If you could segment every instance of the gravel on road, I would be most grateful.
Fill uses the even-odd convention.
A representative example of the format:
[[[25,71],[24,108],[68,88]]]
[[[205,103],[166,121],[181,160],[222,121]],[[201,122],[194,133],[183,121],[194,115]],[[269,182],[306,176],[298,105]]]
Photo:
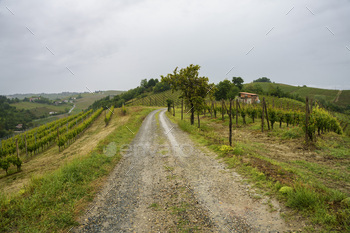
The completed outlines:
[[[146,117],[138,133],[130,145],[117,145],[118,149],[122,148],[123,158],[114,169],[104,187],[94,200],[86,213],[79,220],[80,225],[71,230],[71,232],[290,232],[297,227],[286,223],[280,216],[281,209],[277,201],[266,197],[257,198],[254,189],[239,175],[219,161],[213,153],[191,141],[188,135],[180,129],[167,118],[164,109],[154,111]]]

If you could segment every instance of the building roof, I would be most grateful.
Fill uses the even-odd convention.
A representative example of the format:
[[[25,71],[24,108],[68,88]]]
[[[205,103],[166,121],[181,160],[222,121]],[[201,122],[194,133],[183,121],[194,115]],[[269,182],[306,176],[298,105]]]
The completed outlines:
[[[245,92],[240,92],[240,94],[250,95],[253,96],[257,96],[257,94]]]

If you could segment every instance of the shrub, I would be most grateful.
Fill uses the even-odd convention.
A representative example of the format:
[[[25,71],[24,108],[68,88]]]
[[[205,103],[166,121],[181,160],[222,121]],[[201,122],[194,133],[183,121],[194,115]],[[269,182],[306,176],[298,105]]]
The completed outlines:
[[[313,190],[312,190],[307,187],[299,185],[298,184],[295,188],[295,192],[292,192],[288,193],[288,197],[287,206],[292,207],[293,207],[300,210],[305,209],[314,209],[319,202],[320,202],[318,194]]]

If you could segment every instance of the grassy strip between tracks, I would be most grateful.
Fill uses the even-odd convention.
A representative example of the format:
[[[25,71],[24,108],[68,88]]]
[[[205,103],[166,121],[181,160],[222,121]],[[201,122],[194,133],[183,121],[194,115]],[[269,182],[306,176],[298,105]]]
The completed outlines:
[[[33,178],[28,186],[15,195],[9,197],[0,194],[0,232],[65,232],[73,226],[77,225],[76,218],[83,213],[88,204],[92,201],[97,191],[101,188],[101,184],[119,161],[121,157],[118,152],[113,156],[106,156],[106,151],[108,151],[108,145],[112,142],[116,143],[117,147],[131,142],[140,128],[143,120],[154,108],[130,107],[127,113],[131,116],[125,124],[119,126],[110,134],[99,142],[98,146],[90,153],[78,159],[74,159],[53,172],[42,176]],[[115,117],[123,117],[119,115]],[[103,149],[107,146],[107,150]]]
[[[284,133],[278,133],[282,129],[278,129],[262,134],[252,128],[260,128],[261,122],[251,123],[245,126],[241,124],[233,138],[234,144],[232,148],[228,146],[228,139],[223,136],[228,129],[227,120],[223,124],[221,120],[209,117],[201,117],[201,128],[198,130],[197,123],[190,126],[189,115],[185,115],[185,120],[180,119],[181,114],[178,109],[174,118],[168,111],[167,116],[183,130],[189,133],[194,141],[212,150],[232,168],[242,174],[259,189],[262,194],[270,195],[275,197],[291,209],[284,217],[288,219],[296,212],[306,220],[305,232],[350,232],[350,201],[348,189],[341,187],[348,187],[349,181],[347,177],[349,170],[344,167],[349,161],[349,154],[342,157],[343,167],[337,167],[337,163],[333,163],[337,153],[329,153],[329,149],[342,151],[350,145],[349,137],[333,135],[325,135],[325,140],[319,139],[316,146],[315,152],[321,157],[327,158],[332,157],[326,165],[319,164],[315,161],[310,163],[303,160],[288,160],[282,153],[277,158],[272,156],[269,146],[273,143],[294,143],[298,145],[302,144],[302,134],[297,133],[295,137],[283,138]],[[252,138],[253,133],[257,133],[258,143]],[[330,147],[336,141],[340,145],[336,147]],[[250,135],[247,140],[243,135]]]

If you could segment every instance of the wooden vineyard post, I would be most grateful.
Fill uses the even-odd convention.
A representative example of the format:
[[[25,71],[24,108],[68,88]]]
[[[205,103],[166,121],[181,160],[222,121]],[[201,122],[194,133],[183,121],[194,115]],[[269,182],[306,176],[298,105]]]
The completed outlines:
[[[224,101],[222,98],[222,121],[224,121]]]
[[[198,110],[197,112],[198,126],[199,129],[200,127],[200,112]]]
[[[308,135],[309,119],[309,100],[307,96],[306,99],[306,104],[305,119],[305,141],[307,145],[309,137]]]
[[[26,153],[26,157],[28,160],[28,153],[27,146],[27,142],[26,133],[24,136],[25,140],[25,145]]]
[[[269,121],[267,108],[265,98],[263,100],[264,102],[265,114],[267,122],[268,128],[268,130],[270,130],[270,126]]]
[[[149,97],[150,107],[151,105],[151,97]]]
[[[231,147],[232,145],[232,99],[228,100],[230,101],[229,114],[229,143]]]
[[[183,120],[183,99],[182,97],[181,106],[181,120]]]
[[[236,99],[236,127],[238,127],[238,99]]]
[[[19,158],[19,151],[18,142],[18,138],[16,138],[16,148],[17,154],[17,158]]]
[[[264,132],[264,102],[265,98],[263,96],[262,107],[261,122],[261,131]]]

